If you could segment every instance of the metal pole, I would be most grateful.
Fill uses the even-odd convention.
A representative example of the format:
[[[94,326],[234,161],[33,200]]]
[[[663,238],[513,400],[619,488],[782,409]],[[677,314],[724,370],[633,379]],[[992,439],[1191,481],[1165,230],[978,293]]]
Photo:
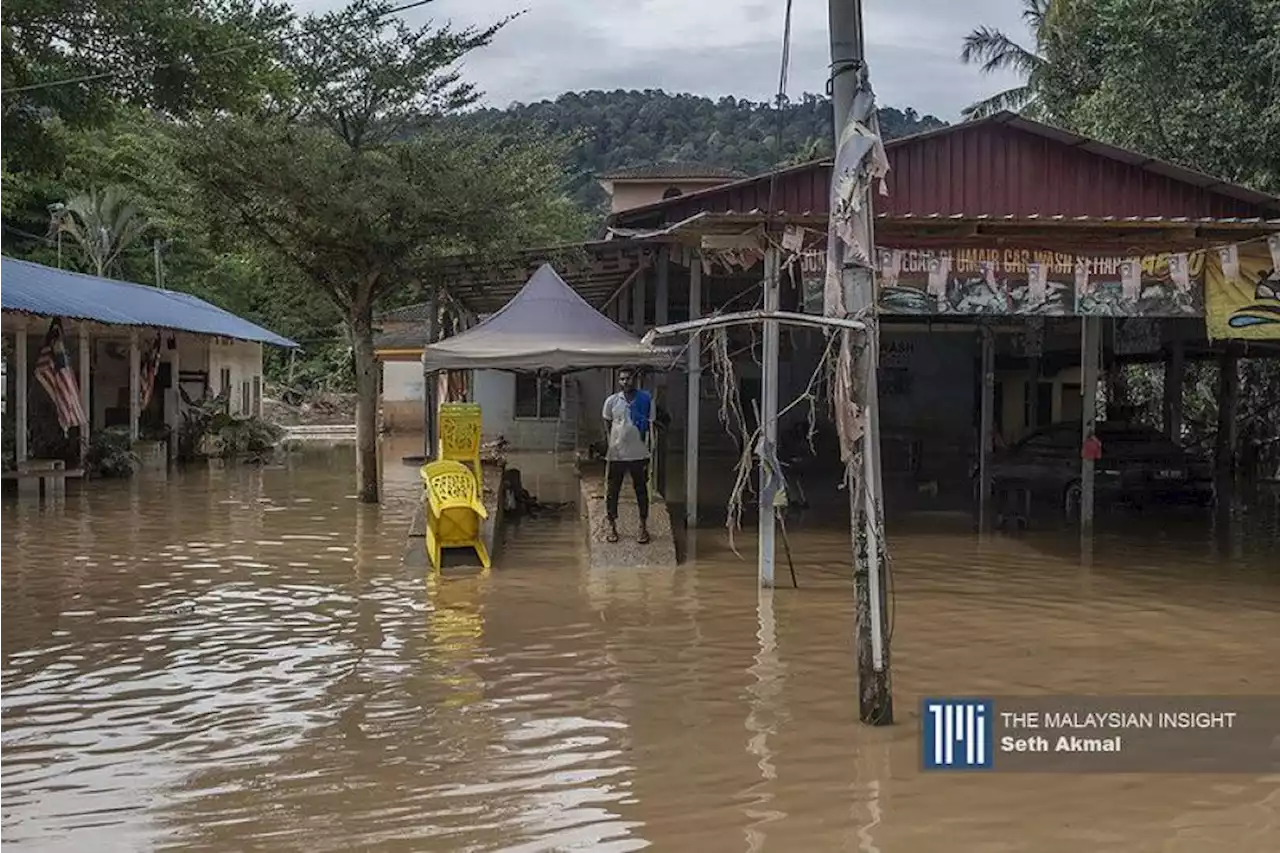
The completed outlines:
[[[161,241],[157,239],[153,241],[154,280],[156,288],[163,288],[163,271],[161,255]]]
[[[764,322],[762,369],[761,434],[759,448],[759,550],[758,559],[759,581],[762,588],[774,587],[776,538],[776,520],[772,482],[776,482],[777,472],[770,469],[776,461],[780,330],[779,321],[767,318]],[[777,311],[780,303],[779,282],[779,260],[777,247],[770,246],[765,252],[764,311]]]
[[[698,484],[701,389],[701,334],[695,330],[690,337],[687,362],[688,367],[685,464],[686,523],[689,528],[696,528],[698,517]],[[689,320],[697,320],[701,317],[702,286],[702,269],[701,258],[695,255],[690,270],[689,305]]]
[[[1096,428],[1101,332],[1101,319],[1097,317],[1084,317],[1082,326],[1082,444],[1096,434]],[[1081,472],[1080,522],[1083,535],[1091,535],[1094,518],[1095,460],[1088,454],[1082,453]]]
[[[851,314],[861,316],[867,322],[862,355],[857,359],[855,391],[865,411],[865,429],[862,446],[865,506],[853,508],[858,530],[853,541],[865,543],[865,554],[855,545],[855,576],[857,580],[857,632],[860,720],[875,725],[891,724],[893,719],[888,638],[885,633],[887,617],[884,543],[881,539],[883,510],[877,371],[879,342],[878,323],[875,313],[875,283],[871,270],[845,264],[842,272],[846,309]],[[856,98],[863,85],[870,86],[865,70],[861,0],[829,0],[829,30],[831,57],[831,90],[837,151]],[[862,216],[870,250],[874,257],[873,196],[870,187],[857,215]],[[874,112],[868,118],[873,131],[877,127]]]
[[[994,410],[994,335],[990,328],[984,326],[980,328],[981,342],[981,371],[982,375],[979,442],[979,530],[987,533],[990,529],[990,500],[992,484],[990,461],[993,442]]]

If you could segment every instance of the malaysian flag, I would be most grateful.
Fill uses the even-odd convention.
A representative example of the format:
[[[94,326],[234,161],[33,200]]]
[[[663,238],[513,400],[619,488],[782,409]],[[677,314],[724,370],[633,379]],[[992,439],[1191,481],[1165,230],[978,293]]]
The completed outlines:
[[[36,362],[35,373],[37,379],[51,397],[57,410],[59,422],[65,434],[72,426],[88,427],[88,420],[81,404],[76,376],[71,368],[63,342],[63,331],[60,319],[54,318],[51,323]]]
[[[161,341],[161,336],[158,332],[154,344],[145,353],[140,366],[140,409],[146,409],[151,399],[160,361]]]

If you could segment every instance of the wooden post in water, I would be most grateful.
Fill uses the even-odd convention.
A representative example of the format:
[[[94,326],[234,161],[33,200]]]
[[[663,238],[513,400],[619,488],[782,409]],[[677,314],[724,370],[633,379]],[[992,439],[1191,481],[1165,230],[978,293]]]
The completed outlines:
[[[1091,535],[1093,526],[1095,506],[1095,462],[1091,455],[1084,452],[1084,446],[1096,433],[1097,409],[1101,336],[1101,318],[1085,316],[1082,321],[1082,430],[1080,520],[1082,535]],[[1107,449],[1103,447],[1101,452],[1106,453]]]
[[[857,608],[857,635],[860,720],[873,725],[887,725],[893,722],[889,643],[885,629],[887,620],[885,563],[881,536],[883,497],[881,474],[877,370],[879,341],[874,279],[870,268],[855,268],[846,262],[841,272],[847,312],[860,316],[867,324],[861,356],[856,359],[855,396],[864,410],[865,430],[862,445],[863,469],[856,474],[864,480],[864,506],[857,506],[855,494],[850,495],[852,515],[856,527],[853,538]],[[861,0],[829,0],[829,23],[832,105],[837,152],[856,97],[868,79],[865,67]],[[874,258],[873,195],[869,187],[857,216],[863,217],[870,250]],[[873,109],[870,120],[875,125]]]
[[[698,498],[699,444],[702,370],[701,363],[701,333],[695,330],[691,334],[687,358],[688,371],[685,463],[686,523],[689,528],[696,528],[698,520]],[[700,255],[694,253],[690,268],[689,305],[689,320],[699,319],[701,315],[702,287],[702,265]]]

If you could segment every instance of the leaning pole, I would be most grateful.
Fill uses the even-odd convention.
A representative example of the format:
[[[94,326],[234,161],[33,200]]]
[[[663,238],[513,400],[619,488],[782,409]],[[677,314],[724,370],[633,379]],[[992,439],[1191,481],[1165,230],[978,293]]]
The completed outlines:
[[[842,331],[840,366],[847,383],[843,401],[836,395],[845,412],[841,419],[842,452],[850,473],[846,479],[850,500],[853,556],[857,603],[857,651],[859,678],[859,716],[863,723],[886,726],[893,722],[887,599],[886,547],[884,534],[877,377],[879,341],[874,272],[875,257],[872,207],[873,185],[887,170],[864,53],[861,0],[829,0],[831,96],[836,137],[828,244],[828,266],[824,313],[864,321],[866,332]]]

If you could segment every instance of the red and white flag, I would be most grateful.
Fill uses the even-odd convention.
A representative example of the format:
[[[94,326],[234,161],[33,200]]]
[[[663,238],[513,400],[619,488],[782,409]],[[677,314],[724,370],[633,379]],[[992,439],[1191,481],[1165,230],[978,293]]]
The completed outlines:
[[[161,336],[158,332],[154,343],[144,355],[140,367],[140,409],[146,409],[150,402],[152,396],[160,361],[161,345]]]
[[[51,323],[36,361],[35,376],[54,402],[64,434],[73,426],[87,427],[88,420],[81,405],[78,384],[75,374],[71,368],[64,344],[62,325],[59,318],[54,318]]]

